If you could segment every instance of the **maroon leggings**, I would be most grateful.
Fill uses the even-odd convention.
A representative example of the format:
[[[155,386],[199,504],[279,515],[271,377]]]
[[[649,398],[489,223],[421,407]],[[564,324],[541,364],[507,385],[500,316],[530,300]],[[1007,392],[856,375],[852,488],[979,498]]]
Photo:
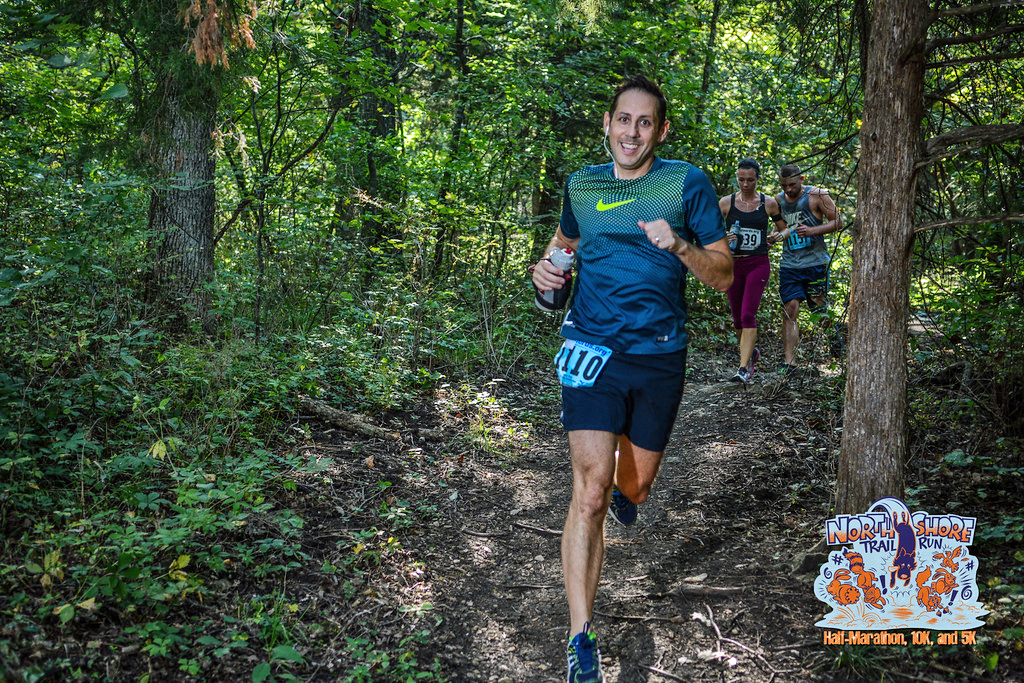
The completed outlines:
[[[756,255],[747,257],[733,258],[734,280],[727,293],[734,325],[734,327],[742,329],[757,327],[756,315],[766,286],[770,275],[770,263],[767,255]]]

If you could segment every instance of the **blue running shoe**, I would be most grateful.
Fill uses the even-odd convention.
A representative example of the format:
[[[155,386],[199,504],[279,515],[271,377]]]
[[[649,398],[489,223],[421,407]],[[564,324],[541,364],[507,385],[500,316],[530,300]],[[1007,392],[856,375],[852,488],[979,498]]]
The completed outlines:
[[[582,632],[578,634],[570,640],[567,650],[568,672],[567,683],[603,683],[604,679],[601,669],[600,658],[596,635],[590,629],[590,623],[587,621]]]
[[[637,515],[637,505],[633,502],[616,488],[613,490],[609,508],[609,512],[616,521],[625,526],[631,525],[636,521]]]

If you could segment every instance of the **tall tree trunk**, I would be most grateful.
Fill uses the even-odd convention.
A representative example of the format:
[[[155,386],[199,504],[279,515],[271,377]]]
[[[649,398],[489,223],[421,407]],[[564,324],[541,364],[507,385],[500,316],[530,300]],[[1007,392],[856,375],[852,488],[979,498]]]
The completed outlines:
[[[369,142],[365,151],[365,169],[358,182],[373,202],[364,207],[361,234],[363,242],[372,246],[379,246],[387,236],[388,227],[381,217],[384,212],[382,205],[392,204],[398,200],[400,192],[387,171],[394,163],[394,157],[390,146],[396,134],[396,107],[391,99],[380,96],[379,92],[394,83],[397,55],[392,45],[394,41],[391,18],[371,2],[360,2],[358,6],[359,15],[356,24],[362,37],[369,41],[374,60],[383,70],[378,81],[374,84],[379,89],[371,89],[362,97],[359,107],[360,126],[369,133]],[[383,28],[384,34],[379,33],[379,28]]]
[[[705,59],[703,68],[701,89],[702,97],[698,99],[695,121],[698,126],[702,123],[704,111],[704,103],[710,90],[710,83],[714,62],[718,23],[721,11],[721,0],[714,0],[709,28],[708,40],[705,51]]]
[[[155,120],[152,161],[158,177],[150,196],[149,227],[152,235],[154,258],[153,282],[157,300],[170,307],[177,322],[192,320],[207,326],[211,299],[205,287],[212,278],[215,209],[214,162],[211,152],[216,107],[214,91],[193,85],[186,96],[173,76],[168,76],[163,80],[162,105]]]
[[[436,201],[443,204],[448,203],[447,198],[452,181],[453,169],[461,152],[461,136],[466,117],[466,97],[464,93],[469,73],[464,33],[465,13],[464,0],[457,0],[456,8],[455,47],[456,59],[459,66],[459,77],[456,88],[456,109],[450,139],[448,160],[441,177]],[[439,219],[444,222],[438,232],[434,251],[432,272],[435,278],[440,278],[446,250],[451,251],[455,246],[457,235],[456,224],[448,214],[442,214]]]
[[[352,170],[338,173],[334,231],[339,232],[343,223],[357,217],[361,219],[358,235],[361,242],[369,246],[386,245],[385,239],[396,235],[394,222],[381,217],[386,214],[385,207],[402,201],[403,187],[396,179],[399,174],[392,170],[396,164],[396,156],[393,148],[398,131],[398,109],[393,99],[379,94],[396,83],[399,76],[399,55],[395,46],[395,31],[390,13],[381,10],[376,0],[355,0],[344,22],[340,13],[332,17],[334,36],[341,52],[355,55],[366,49],[370,51],[376,68],[365,74],[366,82],[357,84],[359,93],[358,123],[366,135],[366,143],[359,146],[364,161],[352,165]],[[370,201],[359,201],[364,196]],[[347,26],[347,33],[340,30]]]
[[[862,150],[859,175],[859,229],[854,235],[849,316],[849,356],[842,445],[838,471],[836,513],[865,512],[880,497],[904,495],[904,464],[908,449],[907,438],[906,360],[908,300],[916,186],[915,161],[919,153],[923,102],[924,40],[929,16],[928,5],[922,0],[881,0],[875,3],[868,52],[863,123],[860,135]]]

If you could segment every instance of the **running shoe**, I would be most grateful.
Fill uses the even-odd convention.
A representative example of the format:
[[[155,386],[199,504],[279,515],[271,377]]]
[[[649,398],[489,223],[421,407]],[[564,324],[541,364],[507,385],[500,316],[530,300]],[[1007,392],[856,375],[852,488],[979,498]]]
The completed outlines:
[[[609,509],[610,514],[616,521],[625,526],[631,525],[635,523],[637,516],[637,505],[615,487],[612,493]]]
[[[740,367],[735,374],[735,375],[730,378],[730,381],[734,382],[738,382],[743,384],[747,384],[750,380],[751,374],[750,370],[746,367]]]
[[[604,679],[601,669],[600,658],[596,635],[590,630],[590,623],[587,621],[582,632],[578,634],[570,640],[567,650],[568,672],[567,683],[603,683]]]
[[[779,366],[778,374],[783,375],[790,375],[795,374],[798,370],[798,366],[791,364],[784,363]]]
[[[756,363],[758,362],[761,356],[761,352],[757,346],[753,350],[750,362],[747,368],[748,372],[748,376],[754,373]]]

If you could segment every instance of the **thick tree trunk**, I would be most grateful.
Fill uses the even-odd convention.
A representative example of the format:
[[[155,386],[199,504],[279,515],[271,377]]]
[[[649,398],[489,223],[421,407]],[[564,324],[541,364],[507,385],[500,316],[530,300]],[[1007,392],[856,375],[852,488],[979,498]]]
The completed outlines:
[[[169,307],[177,320],[193,320],[207,325],[210,300],[206,287],[213,274],[214,219],[215,215],[214,165],[211,136],[214,129],[215,103],[212,93],[190,91],[187,98],[171,77],[164,81],[163,103],[156,122],[152,159],[158,178],[150,197],[149,225],[153,241],[154,262],[153,279],[158,301]]]
[[[849,357],[842,445],[838,471],[836,513],[863,513],[875,500],[888,495],[900,497],[904,492],[904,464],[908,448],[907,440],[906,357],[909,276],[916,187],[915,161],[920,151],[924,63],[923,44],[930,11],[923,0],[881,0],[875,3],[868,52],[863,123],[860,136],[862,151],[859,174],[859,229],[854,236],[849,317]]]

